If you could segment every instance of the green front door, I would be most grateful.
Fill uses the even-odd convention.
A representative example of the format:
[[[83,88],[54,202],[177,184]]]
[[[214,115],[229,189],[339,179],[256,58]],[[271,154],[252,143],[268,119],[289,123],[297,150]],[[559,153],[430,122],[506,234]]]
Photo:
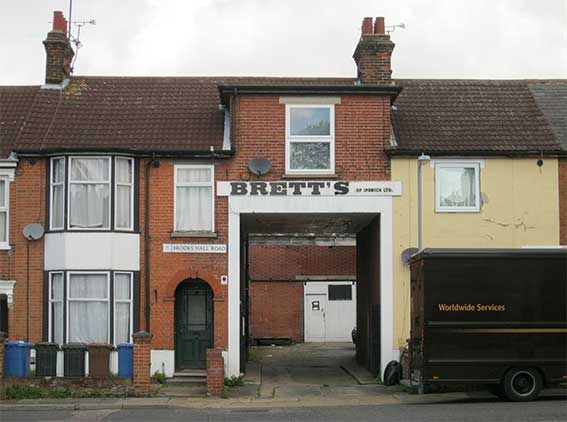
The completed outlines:
[[[175,353],[176,369],[206,369],[206,350],[213,347],[213,295],[210,286],[201,280],[190,280],[183,283],[177,288],[175,298]]]

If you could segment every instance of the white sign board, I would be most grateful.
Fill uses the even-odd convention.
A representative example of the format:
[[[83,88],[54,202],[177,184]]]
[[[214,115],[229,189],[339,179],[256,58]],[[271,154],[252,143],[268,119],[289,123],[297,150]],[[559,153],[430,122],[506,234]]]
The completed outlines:
[[[224,196],[337,196],[400,196],[402,191],[401,182],[391,181],[292,181],[247,182],[241,181],[225,182],[217,182],[217,196]]]
[[[163,252],[166,253],[227,253],[227,248],[226,244],[184,244],[176,243],[174,244],[163,244]]]

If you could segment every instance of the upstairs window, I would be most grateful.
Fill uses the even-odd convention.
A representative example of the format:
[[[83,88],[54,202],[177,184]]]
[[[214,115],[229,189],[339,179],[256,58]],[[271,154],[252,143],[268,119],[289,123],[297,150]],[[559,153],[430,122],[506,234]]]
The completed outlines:
[[[117,157],[115,160],[115,188],[116,196],[115,219],[115,225],[117,229],[124,229],[129,230],[133,229],[132,222],[133,224],[133,161],[130,159]]]
[[[286,173],[296,173],[333,174],[335,169],[334,160],[334,105],[286,105]]]
[[[480,211],[480,177],[479,175],[480,163],[435,163],[436,212],[476,212]]]
[[[65,196],[65,158],[61,157],[52,159],[51,164],[51,205],[52,203],[51,212],[51,229],[64,229],[64,220],[65,212],[64,214]]]
[[[134,227],[134,160],[126,157],[90,157],[57,157],[51,159],[50,182],[50,230],[57,230],[119,230],[133,231]]]
[[[71,157],[70,162],[69,191],[69,227],[83,229],[110,229],[110,158],[106,157],[102,158],[77,158]]]
[[[9,183],[7,177],[0,177],[0,249],[9,249]]]
[[[214,232],[214,167],[209,165],[175,165],[175,191],[174,220],[175,231],[180,232]]]

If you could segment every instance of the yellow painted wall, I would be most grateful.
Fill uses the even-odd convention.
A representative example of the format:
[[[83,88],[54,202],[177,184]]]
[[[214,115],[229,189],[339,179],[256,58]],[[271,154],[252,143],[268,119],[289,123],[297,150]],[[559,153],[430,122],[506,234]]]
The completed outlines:
[[[435,195],[434,172],[430,162],[425,162],[422,167],[423,187],[423,247],[452,248],[510,248],[528,246],[559,245],[558,163],[556,159],[546,158],[542,167],[537,166],[537,158],[483,158],[484,166],[480,171],[481,211],[476,213],[435,213]],[[403,347],[409,337],[410,311],[409,267],[400,260],[401,252],[407,248],[417,246],[417,158],[392,158],[392,180],[402,181],[402,196],[393,198],[394,218],[393,234],[394,238],[394,347]]]

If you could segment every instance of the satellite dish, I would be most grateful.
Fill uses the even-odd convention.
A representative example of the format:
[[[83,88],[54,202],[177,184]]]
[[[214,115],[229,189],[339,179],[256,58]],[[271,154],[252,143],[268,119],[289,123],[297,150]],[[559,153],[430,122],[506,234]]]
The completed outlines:
[[[267,174],[271,170],[272,166],[271,159],[263,157],[258,157],[250,160],[248,166],[249,171],[257,176],[261,176]]]
[[[42,238],[44,234],[44,228],[41,224],[37,224],[36,223],[32,224],[29,224],[24,227],[23,232],[24,237],[29,240],[38,240]]]
[[[402,261],[406,264],[408,264],[412,256],[419,251],[419,249],[414,247],[410,248],[408,248],[403,251],[401,255]]]

